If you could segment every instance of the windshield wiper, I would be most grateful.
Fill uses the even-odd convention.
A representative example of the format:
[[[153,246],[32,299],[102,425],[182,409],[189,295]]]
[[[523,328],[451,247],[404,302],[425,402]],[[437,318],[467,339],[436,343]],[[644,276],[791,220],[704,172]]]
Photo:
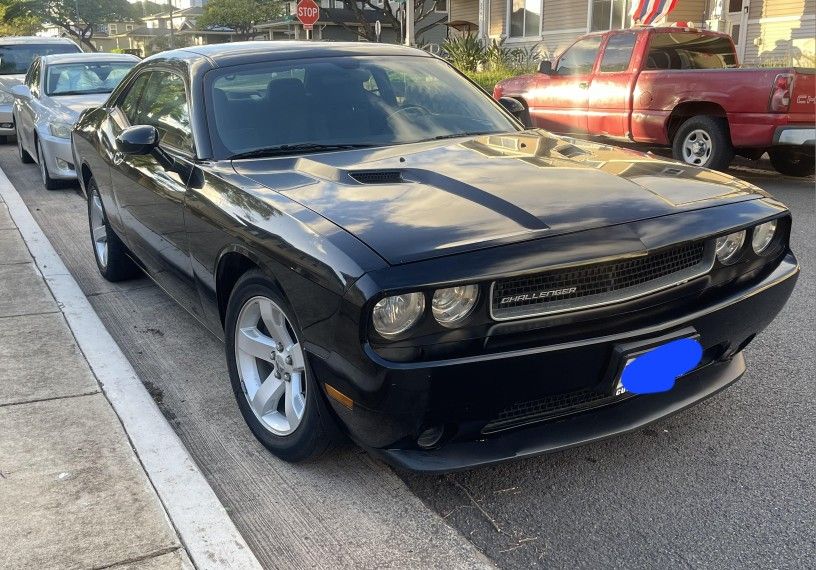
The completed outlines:
[[[426,142],[436,140],[441,140],[473,136],[485,135],[492,134],[497,134],[492,131],[474,131],[475,132],[452,133],[454,134],[441,135],[418,141],[416,142]]]
[[[370,144],[329,144],[307,143],[299,144],[288,144],[258,149],[233,155],[228,159],[233,160],[253,158],[269,157],[289,154],[293,154],[328,151],[345,150],[368,148],[375,146]]]

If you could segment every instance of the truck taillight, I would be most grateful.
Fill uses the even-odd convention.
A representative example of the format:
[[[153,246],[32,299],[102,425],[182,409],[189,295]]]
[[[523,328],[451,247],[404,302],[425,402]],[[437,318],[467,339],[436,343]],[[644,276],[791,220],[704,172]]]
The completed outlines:
[[[501,86],[497,84],[494,88],[493,91],[493,98],[496,100],[500,100],[503,95],[503,90]]]
[[[772,87],[769,105],[769,111],[783,113],[788,112],[791,101],[791,95],[793,88],[794,74],[778,74],[774,80]]]

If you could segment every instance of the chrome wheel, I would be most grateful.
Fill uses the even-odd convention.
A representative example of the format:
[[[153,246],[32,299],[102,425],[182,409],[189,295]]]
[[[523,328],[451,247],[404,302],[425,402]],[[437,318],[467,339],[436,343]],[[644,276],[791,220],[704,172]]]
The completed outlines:
[[[690,132],[683,141],[682,152],[683,158],[686,163],[698,166],[703,166],[709,162],[713,149],[713,143],[709,134],[705,130],[698,129]]]
[[[245,396],[254,414],[267,430],[278,436],[288,436],[297,429],[304,417],[307,402],[304,354],[292,327],[280,307],[268,297],[257,296],[249,299],[241,309],[236,323],[234,347],[237,370]]]
[[[101,199],[98,193],[94,192],[91,199],[90,218],[92,237],[95,254],[99,263],[103,268],[107,266],[108,260],[108,240],[107,231]]]

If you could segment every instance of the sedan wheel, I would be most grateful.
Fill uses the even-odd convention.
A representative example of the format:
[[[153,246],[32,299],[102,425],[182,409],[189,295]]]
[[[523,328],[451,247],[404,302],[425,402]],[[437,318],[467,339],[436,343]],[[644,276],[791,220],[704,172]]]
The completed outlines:
[[[51,178],[49,170],[45,160],[41,142],[37,139],[36,145],[37,155],[37,159],[39,166],[43,185],[48,190],[54,190],[60,188],[60,184],[58,180]]]
[[[18,126],[15,121],[15,132],[18,152],[18,156],[20,160],[23,164],[30,164],[34,162],[30,154],[25,150],[23,146],[21,134]]]
[[[269,298],[259,296],[252,298],[244,304],[236,324],[235,347],[239,374],[247,401],[259,421],[275,435],[284,436],[291,434],[298,428],[305,414],[307,401],[304,356],[301,348],[281,308]]]

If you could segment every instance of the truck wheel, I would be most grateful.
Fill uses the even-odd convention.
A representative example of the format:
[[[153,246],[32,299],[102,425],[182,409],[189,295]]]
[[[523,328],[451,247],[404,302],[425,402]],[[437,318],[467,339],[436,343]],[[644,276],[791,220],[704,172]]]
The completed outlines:
[[[775,170],[784,175],[798,177],[804,177],[814,174],[815,162],[814,156],[803,153],[798,153],[792,150],[778,148],[769,150],[770,161]]]
[[[681,126],[674,137],[672,150],[674,158],[691,165],[719,170],[726,170],[734,157],[734,149],[731,143],[726,121],[720,118],[705,116],[695,116],[685,121]]]

